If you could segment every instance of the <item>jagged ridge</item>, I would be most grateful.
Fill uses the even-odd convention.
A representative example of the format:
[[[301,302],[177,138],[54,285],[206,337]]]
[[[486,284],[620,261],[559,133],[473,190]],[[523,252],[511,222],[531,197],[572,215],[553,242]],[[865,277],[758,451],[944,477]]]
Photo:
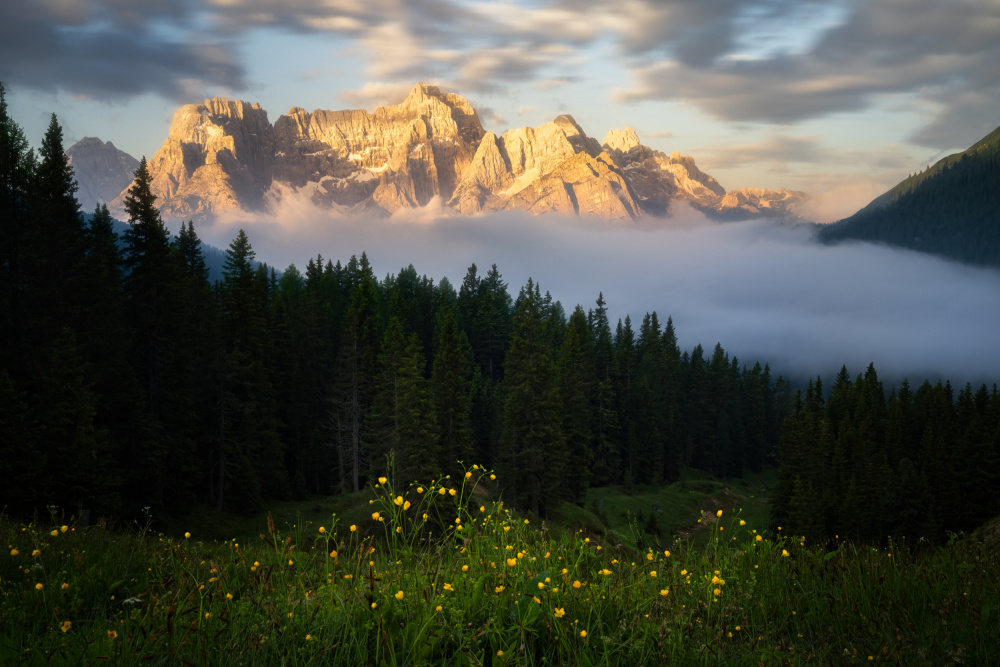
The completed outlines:
[[[427,84],[417,84],[402,103],[375,110],[312,111],[294,107],[271,124],[260,105],[217,98],[179,108],[174,117],[168,138],[150,161],[154,192],[165,215],[180,218],[201,218],[233,210],[254,211],[267,210],[288,196],[307,196],[318,206],[342,212],[389,214],[402,208],[423,207],[437,197],[457,212],[468,214],[501,210],[521,210],[536,214],[592,215],[619,222],[631,222],[645,215],[667,216],[674,201],[687,201],[715,217],[789,216],[805,194],[788,191],[750,190],[729,193],[713,178],[699,171],[692,158],[675,153],[669,156],[642,145],[632,128],[612,131],[602,143],[587,135],[571,116],[565,114],[542,126],[512,129],[499,136],[483,129],[476,111],[465,98]]]

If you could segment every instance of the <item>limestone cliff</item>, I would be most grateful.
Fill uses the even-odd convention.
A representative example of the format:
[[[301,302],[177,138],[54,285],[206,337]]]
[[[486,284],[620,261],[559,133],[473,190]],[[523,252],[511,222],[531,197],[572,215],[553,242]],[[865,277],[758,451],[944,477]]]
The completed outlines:
[[[671,203],[679,201],[688,202],[711,217],[719,219],[730,219],[765,216],[794,219],[796,207],[806,199],[805,193],[787,190],[745,189],[727,192],[716,179],[700,170],[692,157],[675,152],[668,156],[641,144],[632,127],[610,131],[603,143],[604,148],[618,166],[626,175],[646,214],[658,216],[669,215]]]

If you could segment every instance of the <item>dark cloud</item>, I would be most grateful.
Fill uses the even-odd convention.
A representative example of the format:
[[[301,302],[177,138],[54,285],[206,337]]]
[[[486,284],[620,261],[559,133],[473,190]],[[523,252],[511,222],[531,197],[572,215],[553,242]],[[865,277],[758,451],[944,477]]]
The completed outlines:
[[[1000,89],[996,88],[987,90],[972,90],[961,95],[944,108],[933,120],[915,133],[909,140],[917,144],[942,150],[965,149],[994,130],[1000,123]]]
[[[946,106],[941,119],[916,137],[935,146],[954,139],[955,131],[946,127],[954,115],[962,116],[961,100],[972,91],[990,91],[988,97],[995,100],[1000,92],[1000,5],[993,0],[962,0],[944,3],[937,0],[888,0],[876,2],[812,3],[815,7],[841,5],[848,9],[843,20],[827,27],[810,46],[801,51],[777,51],[773,54],[742,56],[738,45],[734,47],[731,39],[722,40],[726,47],[714,54],[709,50],[695,58],[685,56],[682,47],[672,57],[657,58],[655,45],[639,40],[641,48],[631,47],[636,86],[618,93],[619,100],[671,99],[692,101],[720,118],[737,121],[793,122],[840,112],[867,109],[879,94],[909,92]],[[701,18],[700,29],[731,35],[733,26],[745,24],[749,15],[755,23],[790,21],[791,4],[783,2],[740,2],[743,12],[732,12],[725,18]],[[981,105],[975,116],[980,121],[986,112]],[[681,47],[684,39],[676,38],[675,43]]]
[[[827,247],[814,244],[807,229],[776,226],[768,222],[713,224],[690,212],[666,225],[647,222],[617,228],[595,220],[501,214],[479,217],[439,217],[440,208],[398,217],[394,220],[334,219],[307,206],[289,201],[271,220],[250,219],[198,228],[203,238],[225,248],[240,226],[245,227],[260,259],[282,267],[294,262],[300,268],[315,254],[342,261],[366,251],[378,275],[384,276],[412,263],[420,273],[459,284],[471,262],[485,268],[496,262],[514,294],[531,276],[569,310],[578,303],[589,309],[602,291],[615,318],[629,316],[638,324],[644,313],[655,310],[663,321],[672,315],[685,350],[699,343],[709,348],[718,342],[743,361],[766,360],[779,372],[799,376],[835,373],[844,363],[855,373],[874,361],[881,375],[898,379],[950,378],[954,382],[999,380],[1000,354],[995,333],[1000,327],[997,271],[970,268],[917,253],[864,244]]]
[[[12,85],[52,92],[59,89],[84,97],[121,99],[152,91],[173,99],[188,99],[193,91],[214,85],[241,91],[246,85],[244,68],[235,60],[230,45],[192,27],[184,7],[178,2],[125,3],[119,2],[86,4],[69,1],[62,3],[0,3],[0,79]]]

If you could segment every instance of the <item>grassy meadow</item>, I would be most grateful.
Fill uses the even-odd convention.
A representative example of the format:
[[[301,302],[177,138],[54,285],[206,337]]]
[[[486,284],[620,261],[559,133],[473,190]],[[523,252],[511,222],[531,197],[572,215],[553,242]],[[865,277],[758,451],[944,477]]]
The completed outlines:
[[[364,495],[280,505],[268,514],[210,529],[212,513],[192,516],[191,529],[170,537],[144,526],[117,527],[100,524],[83,529],[57,516],[25,525],[0,517],[6,548],[0,559],[0,664],[389,665],[895,664],[900,665],[996,664],[1000,659],[997,620],[1000,592],[996,524],[937,548],[895,543],[884,549],[848,544],[811,545],[807,537],[766,530],[766,504],[759,494],[767,479],[735,480],[728,484],[689,478],[663,489],[632,492],[595,488],[582,508],[562,507],[550,521],[518,515],[503,507],[492,472],[474,466],[462,477],[407,484],[384,478]]]

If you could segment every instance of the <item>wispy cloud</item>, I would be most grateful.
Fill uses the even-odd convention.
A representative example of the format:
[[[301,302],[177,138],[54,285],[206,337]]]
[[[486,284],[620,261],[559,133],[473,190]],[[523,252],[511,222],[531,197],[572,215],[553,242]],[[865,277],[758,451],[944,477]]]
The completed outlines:
[[[886,0],[872,3],[859,0],[627,0],[613,5],[595,0],[493,0],[296,0],[156,0],[134,4],[111,0],[69,1],[0,4],[0,79],[19,85],[83,95],[120,97],[152,92],[175,98],[197,96],[211,87],[239,91],[247,88],[246,72],[236,56],[236,44],[252,30],[266,29],[335,35],[353,41],[353,53],[366,61],[368,77],[381,81],[443,80],[469,92],[497,90],[510,82],[531,83],[544,90],[575,80],[573,68],[600,50],[630,73],[632,81],[615,91],[616,101],[682,100],[730,121],[794,122],[869,107],[886,95],[905,93],[940,109],[912,139],[936,149],[969,145],[996,125],[1000,97],[1000,7],[995,0]]]

